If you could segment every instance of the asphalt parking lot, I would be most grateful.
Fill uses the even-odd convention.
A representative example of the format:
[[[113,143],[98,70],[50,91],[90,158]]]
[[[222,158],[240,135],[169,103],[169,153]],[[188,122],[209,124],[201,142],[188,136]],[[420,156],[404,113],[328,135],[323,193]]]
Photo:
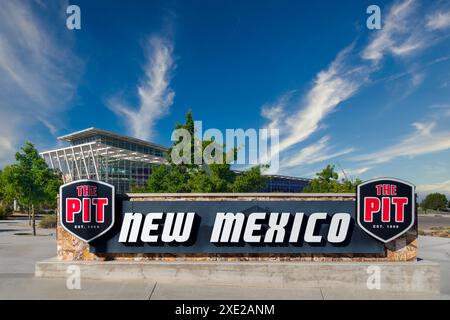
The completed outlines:
[[[317,299],[321,300],[338,299],[450,299],[450,238],[419,237],[419,249],[418,254],[420,258],[440,263],[441,273],[441,295],[435,296],[412,294],[387,293],[380,290],[354,291],[325,288],[273,288],[237,286],[187,285],[183,284],[146,282],[142,281],[105,281],[81,279],[80,289],[68,289],[67,279],[42,279],[34,277],[34,268],[36,261],[54,257],[56,249],[55,236],[55,231],[51,229],[38,229],[38,236],[32,237],[26,221],[20,220],[5,220],[0,222],[0,299],[188,299]],[[448,220],[438,219],[434,220],[430,217],[426,217],[425,222],[419,216],[419,225],[437,223],[439,227]]]
[[[419,215],[418,220],[419,218],[419,226],[421,230],[429,229],[432,227],[450,227],[450,214],[441,214],[433,215],[435,214],[431,214],[429,215]]]

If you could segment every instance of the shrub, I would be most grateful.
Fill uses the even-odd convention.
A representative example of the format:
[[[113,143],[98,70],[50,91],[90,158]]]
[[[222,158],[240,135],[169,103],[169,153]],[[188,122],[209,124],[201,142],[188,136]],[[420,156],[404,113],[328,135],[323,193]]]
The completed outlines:
[[[57,222],[56,214],[49,214],[44,216],[43,217],[41,221],[40,220],[39,226],[42,228],[56,228]]]
[[[5,219],[13,213],[13,208],[11,206],[3,204],[0,204],[0,219]]]
[[[440,193],[430,193],[432,194],[428,194],[422,202],[420,206],[426,211],[427,209],[436,210],[441,210],[445,209],[447,205],[447,201],[448,201],[445,195]]]

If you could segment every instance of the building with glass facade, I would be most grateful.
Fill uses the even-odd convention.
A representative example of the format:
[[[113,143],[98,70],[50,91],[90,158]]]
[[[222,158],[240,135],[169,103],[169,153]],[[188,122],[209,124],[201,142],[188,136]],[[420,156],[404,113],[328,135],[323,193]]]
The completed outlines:
[[[306,178],[302,178],[290,176],[278,175],[268,175],[268,179],[266,187],[258,192],[279,193],[283,192],[290,193],[298,193],[302,192],[305,187],[309,184],[311,180]],[[243,171],[234,170],[234,172],[242,175]]]
[[[93,128],[83,130],[59,137],[59,140],[67,142],[71,146],[42,152],[40,154],[51,168],[61,171],[65,182],[83,179],[92,179],[104,181],[115,186],[117,194],[129,192],[135,187],[144,186],[151,174],[154,166],[167,163],[165,157],[168,150],[166,147],[139,139],[121,135],[105,130]],[[302,192],[303,188],[309,183],[310,179],[276,175],[271,175],[266,187],[259,192]]]
[[[289,192],[298,193],[302,192],[305,187],[310,183],[310,179],[296,177],[288,176],[274,175],[270,175],[267,185],[265,189],[261,190],[261,192],[268,192],[272,193],[279,192]]]
[[[138,139],[95,128],[90,128],[73,133],[57,138],[69,143],[68,147],[43,152],[39,154],[45,159],[49,166],[62,172],[64,182],[82,179],[94,179],[103,181],[115,185],[117,193],[123,193],[131,191],[132,187],[145,185],[155,165],[166,163],[165,156],[168,149],[162,146]]]

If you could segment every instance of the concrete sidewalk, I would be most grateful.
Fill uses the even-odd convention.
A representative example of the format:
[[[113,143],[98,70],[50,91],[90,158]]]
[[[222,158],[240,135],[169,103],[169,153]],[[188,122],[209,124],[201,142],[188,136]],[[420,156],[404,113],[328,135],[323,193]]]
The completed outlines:
[[[207,300],[211,299],[230,300],[259,300],[270,299],[301,300],[306,299],[311,300],[324,300],[347,299],[357,300],[362,299],[384,299],[388,300],[405,299],[450,299],[450,296],[396,293],[374,290],[360,291],[324,288],[271,288],[243,286],[220,286],[145,282],[139,281],[115,281],[81,280],[81,289],[68,290],[66,286],[66,279],[42,279],[31,277],[7,278],[0,278],[0,299],[5,300],[14,299],[85,299],[89,300],[108,299],[169,300],[173,299],[188,300]]]
[[[352,290],[332,289],[319,287],[309,288],[272,288],[245,286],[192,285],[145,281],[106,281],[81,279],[81,290],[68,290],[66,284],[66,279],[40,279],[34,277],[35,262],[54,257],[56,248],[55,235],[53,230],[38,229],[38,236],[22,235],[31,232],[26,221],[0,221],[0,299],[149,299],[286,299],[419,299],[450,299],[450,239],[427,237],[419,237],[419,258],[441,263],[441,295],[432,295],[396,293],[374,290]]]
[[[441,294],[450,295],[450,238],[446,238],[428,237],[419,236],[418,244],[418,256],[419,258],[439,263],[441,272]]]
[[[0,273],[23,273],[34,274],[35,262],[55,256],[56,250],[56,230],[52,229],[43,229],[37,228],[37,236],[31,236],[31,228],[26,220],[0,220]]]

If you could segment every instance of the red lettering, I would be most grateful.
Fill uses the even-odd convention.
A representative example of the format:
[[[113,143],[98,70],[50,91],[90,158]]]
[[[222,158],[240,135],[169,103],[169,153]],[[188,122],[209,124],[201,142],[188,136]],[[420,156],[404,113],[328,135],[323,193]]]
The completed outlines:
[[[382,222],[390,222],[391,206],[390,198],[388,197],[383,197],[382,200]]]
[[[373,214],[380,211],[380,201],[378,198],[374,197],[366,197],[364,200],[364,221],[367,222],[372,222],[373,220]]]
[[[83,198],[83,213],[82,217],[83,222],[90,222],[91,220],[91,200],[88,198]]]
[[[81,201],[77,198],[67,198],[66,201],[66,221],[69,223],[73,223],[74,221],[74,214],[79,213],[81,210]]]
[[[78,197],[98,196],[97,195],[97,188],[96,186],[82,185],[77,187],[77,193]]]
[[[392,196],[396,196],[397,194],[397,186],[395,185],[391,185],[391,194]]]
[[[96,221],[99,222],[104,222],[104,208],[107,204],[108,206],[108,199],[106,198],[96,198],[92,200],[92,202],[96,207]]]
[[[395,217],[395,221],[398,222],[403,222],[404,220],[404,208],[407,203],[408,205],[408,198],[404,197],[395,197],[397,198],[392,198],[392,201],[395,207],[395,213],[396,211]]]
[[[381,195],[381,191],[382,185],[376,185],[377,195]]]

